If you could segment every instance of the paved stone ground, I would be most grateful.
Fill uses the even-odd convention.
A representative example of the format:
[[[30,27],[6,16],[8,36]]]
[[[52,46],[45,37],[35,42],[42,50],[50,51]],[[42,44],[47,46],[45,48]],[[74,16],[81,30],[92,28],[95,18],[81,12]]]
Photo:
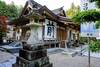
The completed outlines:
[[[50,60],[53,64],[53,67],[88,67],[88,57],[84,56],[77,56],[73,57],[59,53],[50,55],[49,54]],[[91,61],[91,67],[100,67],[100,59],[96,58],[93,58],[92,56]]]
[[[61,53],[55,53],[57,54],[52,53],[54,54],[49,54],[50,60],[53,64],[53,67],[88,67],[88,57],[85,56],[81,57],[83,56],[77,56],[73,57],[68,55],[65,55]],[[10,59],[12,61],[9,61],[14,63],[15,61],[16,60],[12,60],[15,56],[12,55],[8,53],[2,52],[0,50],[0,63],[5,62],[5,61]],[[100,58],[91,58],[91,67],[100,67]],[[6,64],[8,65],[9,64],[5,63]],[[8,66],[4,66],[7,67],[8,67]],[[58,52],[58,51],[57,50],[57,52]],[[10,67],[11,66],[9,66],[9,67]]]
[[[11,59],[12,59],[16,56],[14,56],[9,53],[0,51],[0,63],[2,63],[10,60]]]

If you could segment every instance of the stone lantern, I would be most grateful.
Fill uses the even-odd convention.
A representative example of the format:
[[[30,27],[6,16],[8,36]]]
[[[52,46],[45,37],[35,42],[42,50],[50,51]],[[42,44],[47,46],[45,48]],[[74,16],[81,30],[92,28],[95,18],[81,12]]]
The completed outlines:
[[[22,48],[19,52],[19,57],[17,57],[16,61],[17,61],[14,65],[13,63],[13,67],[52,67],[52,63],[49,62],[49,59],[47,55],[47,51],[44,47],[43,44],[42,37],[39,36],[42,35],[42,24],[38,23],[40,22],[35,22],[34,19],[30,19],[30,23],[25,25],[25,26],[30,27],[31,31],[30,36],[26,42],[25,44],[24,42],[23,50]]]

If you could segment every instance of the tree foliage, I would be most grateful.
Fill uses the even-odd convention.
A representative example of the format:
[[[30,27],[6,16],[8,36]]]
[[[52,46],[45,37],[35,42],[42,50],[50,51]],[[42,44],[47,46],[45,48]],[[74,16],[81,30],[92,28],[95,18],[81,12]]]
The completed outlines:
[[[71,18],[77,13],[80,11],[80,7],[79,6],[75,6],[74,3],[72,3],[71,8],[66,11],[66,15],[70,18]]]
[[[100,10],[85,10],[87,11],[82,11],[76,14],[72,17],[72,20],[75,22],[81,23],[84,22],[93,21],[97,21],[96,26],[96,28],[99,28],[100,24]],[[94,2],[99,3],[99,4],[96,5],[100,6],[100,1],[100,0],[90,0],[90,2]]]
[[[96,2],[96,3],[99,9],[100,7],[100,0],[90,0],[90,2]]]
[[[73,21],[81,23],[84,22],[97,21],[96,24],[96,28],[99,28],[100,26],[100,10],[85,10],[87,11],[82,11],[78,13],[72,17]],[[95,40],[91,41],[90,45],[91,43],[90,47],[90,50],[93,52],[100,52],[100,40],[94,41]],[[100,8],[100,0],[91,0],[91,2],[96,2],[99,8]]]
[[[7,19],[5,18],[11,18],[9,19],[13,18],[17,18],[18,17],[18,13],[19,9],[18,11],[17,6],[15,6],[13,2],[11,4],[7,4],[3,1],[0,0],[0,43],[4,42],[3,41],[2,38],[5,34],[7,26],[6,21]]]
[[[6,32],[7,28],[7,21],[6,23],[7,17],[3,16],[0,16],[0,31],[5,32]]]
[[[82,11],[73,16],[72,20],[73,18],[73,21],[78,22],[84,22],[95,21],[100,20],[100,11],[94,10],[85,10],[87,11]]]
[[[100,29],[100,20],[96,22],[96,28],[99,29]]]
[[[90,50],[93,52],[100,52],[100,40],[96,40],[98,41],[91,41],[91,42],[90,45],[91,43]]]
[[[5,16],[11,18],[16,18],[18,15],[18,10],[16,6],[15,6],[13,2],[10,4],[9,5],[4,2],[0,0],[0,16]]]

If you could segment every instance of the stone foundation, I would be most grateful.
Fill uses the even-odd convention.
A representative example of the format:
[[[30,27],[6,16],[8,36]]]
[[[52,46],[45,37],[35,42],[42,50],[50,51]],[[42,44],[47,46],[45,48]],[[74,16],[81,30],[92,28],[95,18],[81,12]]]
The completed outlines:
[[[22,48],[19,52],[19,57],[17,57],[16,62],[17,63],[13,64],[13,67],[54,67],[51,65],[53,64],[49,62],[49,57],[47,55],[47,50],[42,47],[44,46],[33,46],[33,47],[28,45],[26,46],[24,46],[23,49]]]

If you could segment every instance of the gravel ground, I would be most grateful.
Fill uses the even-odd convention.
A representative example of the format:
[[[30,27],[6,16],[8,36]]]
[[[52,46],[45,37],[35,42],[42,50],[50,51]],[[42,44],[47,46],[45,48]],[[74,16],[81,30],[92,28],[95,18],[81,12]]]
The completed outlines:
[[[77,56],[73,57],[59,53],[50,55],[49,54],[50,60],[53,64],[53,67],[88,67],[88,57],[84,56]],[[93,58],[92,56],[91,61],[91,67],[100,67],[100,59],[96,58]]]

